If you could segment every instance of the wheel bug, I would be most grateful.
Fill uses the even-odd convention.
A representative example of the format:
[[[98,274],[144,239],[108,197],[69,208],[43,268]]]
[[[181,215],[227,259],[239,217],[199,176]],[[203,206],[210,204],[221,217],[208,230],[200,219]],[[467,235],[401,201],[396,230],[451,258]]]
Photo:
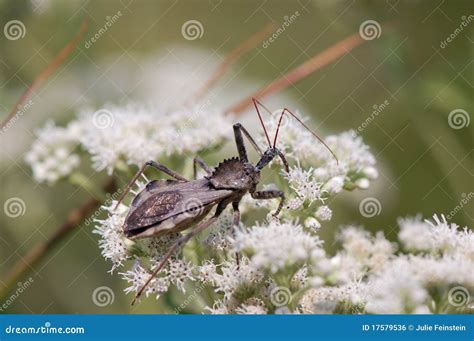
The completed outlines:
[[[149,166],[161,171],[174,178],[174,180],[156,180],[149,182],[146,186],[133,200],[123,228],[124,234],[131,239],[144,238],[154,236],[162,236],[169,233],[181,232],[195,226],[190,232],[178,238],[165,254],[146,282],[136,295],[131,305],[139,298],[147,286],[165,265],[175,252],[192,238],[215,222],[227,206],[231,203],[234,212],[233,225],[238,227],[240,220],[239,203],[244,195],[248,192],[252,198],[259,200],[280,198],[279,204],[273,216],[277,216],[283,207],[285,196],[281,190],[266,190],[258,191],[257,186],[260,181],[260,171],[276,157],[280,158],[286,171],[289,171],[288,163],[284,155],[276,146],[279,131],[283,116],[286,112],[293,117],[318,139],[332,154],[337,161],[337,157],[329,147],[308,127],[294,114],[285,107],[281,112],[272,144],[260,112],[259,105],[272,114],[261,102],[254,98],[253,102],[261,125],[268,143],[268,148],[263,152],[247,130],[239,123],[234,124],[233,129],[238,153],[238,157],[227,159],[217,165],[214,169],[207,165],[202,159],[195,157],[193,161],[194,175],[194,180],[190,181],[174,171],[155,161],[147,161],[131,180],[115,206],[117,208],[134,183],[145,170]],[[244,140],[244,135],[261,157],[255,165],[249,161]],[[198,165],[208,174],[201,179],[196,179]],[[203,220],[215,205],[215,213],[208,220]]]

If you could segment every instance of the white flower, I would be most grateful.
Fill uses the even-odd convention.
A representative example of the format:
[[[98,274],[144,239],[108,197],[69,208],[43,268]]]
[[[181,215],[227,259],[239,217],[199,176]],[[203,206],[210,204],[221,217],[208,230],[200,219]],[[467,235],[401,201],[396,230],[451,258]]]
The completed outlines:
[[[137,262],[136,261],[131,270],[121,273],[123,279],[131,285],[125,289],[125,293],[137,293],[146,283],[150,277],[150,273]],[[147,297],[151,294],[155,294],[158,299],[162,293],[166,293],[168,289],[170,284],[170,278],[167,276],[162,276],[159,274],[153,278],[145,290],[145,294]]]
[[[412,268],[406,258],[401,257],[393,262],[374,277],[369,283],[367,287],[367,299],[366,310],[371,313],[382,314],[397,314],[427,312],[428,293],[416,276]]]
[[[305,170],[298,166],[290,167],[289,173],[285,175],[289,183],[291,188],[302,201],[309,201],[310,203],[314,201],[321,200],[322,191],[321,190],[321,183],[316,182],[313,176],[313,169]]]
[[[25,155],[25,161],[32,167],[33,175],[36,181],[41,182],[45,182],[52,184],[58,180],[71,174],[78,166],[80,162],[80,157],[74,152],[78,144],[77,139],[79,135],[70,133],[62,128],[55,126],[52,122],[48,122],[43,128],[37,131],[37,139],[33,144],[31,150]]]
[[[204,242],[205,245],[209,246],[218,250],[227,250],[230,246],[229,237],[231,237],[233,233],[234,226],[233,225],[233,213],[229,210],[225,210],[220,216],[217,222],[213,223],[211,227],[208,235]]]
[[[407,249],[417,251],[421,251],[442,254],[459,254],[469,260],[474,261],[474,233],[466,228],[461,230],[457,224],[447,222],[443,214],[440,219],[436,214],[433,218],[435,222],[425,221],[421,221],[421,217],[409,218],[399,220],[400,229],[399,238]]]
[[[225,261],[220,268],[221,273],[214,273],[211,278],[211,282],[214,286],[216,292],[223,293],[226,300],[231,299],[235,293],[241,289],[245,290],[249,287],[254,287],[262,281],[263,277],[261,273],[250,266],[247,258],[242,258],[239,265],[234,261]]]
[[[112,261],[112,266],[111,273],[118,267],[122,266],[125,260],[129,259],[128,248],[127,244],[131,242],[124,236],[122,229],[128,209],[127,205],[120,204],[116,211],[114,209],[117,201],[113,201],[109,206],[101,206],[105,211],[109,212],[108,218],[104,220],[95,220],[97,224],[94,228],[93,233],[100,235],[99,246],[102,251],[102,256],[106,259]]]
[[[300,268],[306,263],[311,262],[311,255],[313,250],[320,248],[322,242],[315,236],[310,235],[303,231],[301,226],[290,222],[282,223],[275,221],[271,221],[267,226],[254,226],[247,230],[241,229],[237,231],[233,244],[236,251],[241,251],[250,256],[252,266],[258,269],[267,270],[273,273],[283,270],[287,267],[294,268]]]
[[[260,299],[256,298],[252,298],[246,301],[246,302],[235,309],[235,313],[237,314],[254,315],[266,314],[268,313],[263,301]]]
[[[315,213],[316,217],[322,221],[327,221],[331,220],[332,216],[332,211],[329,207],[324,205],[325,206],[320,206]]]
[[[352,257],[357,264],[359,264],[361,271],[365,268],[368,270],[375,271],[383,267],[388,260],[393,256],[397,248],[396,244],[390,242],[386,240],[382,232],[378,232],[373,238],[369,232],[365,231],[360,228],[352,226],[347,226],[342,229],[338,237],[342,242],[343,249],[342,256],[345,257]]]
[[[319,230],[321,226],[321,225],[317,219],[313,217],[309,217],[304,221],[304,225],[308,228],[315,230]]]
[[[92,160],[94,168],[98,171],[106,169],[109,174],[122,162],[141,166],[148,160],[161,158],[175,154],[195,154],[199,151],[212,148],[221,144],[232,134],[230,120],[224,116],[223,112],[210,108],[203,108],[198,104],[192,107],[172,110],[165,110],[152,106],[148,106],[131,103],[125,106],[108,106],[99,110],[85,110],[80,113],[78,118],[67,126],[62,128],[48,125],[39,132],[38,140],[34,144],[27,158],[38,181],[47,181],[52,182],[65,175],[69,174],[79,163],[79,156],[70,153],[78,145],[89,154]],[[209,130],[209,124],[214,128]]]
[[[338,305],[347,304],[352,311],[346,311],[349,313],[358,313],[357,306],[363,303],[363,299],[361,298],[363,285],[358,282],[353,282],[346,285],[331,287],[323,287],[311,289],[306,292],[300,301],[302,313],[309,314],[324,314],[333,313]]]
[[[426,222],[422,221],[421,216],[417,216],[412,218],[410,217],[397,220],[400,227],[400,231],[398,235],[399,240],[400,240],[405,248],[410,251],[427,251],[431,250],[433,246],[432,244],[430,228],[432,228]]]
[[[208,310],[210,314],[220,315],[225,314],[229,314],[229,310],[227,306],[225,305],[224,301],[220,300],[216,300],[214,303],[212,308],[210,307],[206,307],[206,310]]]
[[[324,190],[331,194],[335,194],[341,192],[343,188],[344,182],[344,177],[340,176],[336,176],[327,181],[323,187],[323,191]]]
[[[185,292],[185,288],[184,285],[187,280],[194,280],[192,273],[193,268],[192,264],[183,260],[180,259],[176,260],[172,260],[169,262],[169,266],[166,270],[167,277],[169,278],[170,282],[174,284],[177,288],[183,292]]]

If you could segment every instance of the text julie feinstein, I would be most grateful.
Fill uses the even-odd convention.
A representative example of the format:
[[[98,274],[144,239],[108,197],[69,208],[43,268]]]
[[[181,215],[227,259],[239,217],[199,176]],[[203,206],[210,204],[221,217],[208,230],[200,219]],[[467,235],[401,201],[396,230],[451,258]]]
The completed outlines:
[[[417,325],[416,329],[414,330],[419,331],[466,331],[466,326],[464,325],[437,325],[439,324],[432,325],[424,324],[422,325]]]

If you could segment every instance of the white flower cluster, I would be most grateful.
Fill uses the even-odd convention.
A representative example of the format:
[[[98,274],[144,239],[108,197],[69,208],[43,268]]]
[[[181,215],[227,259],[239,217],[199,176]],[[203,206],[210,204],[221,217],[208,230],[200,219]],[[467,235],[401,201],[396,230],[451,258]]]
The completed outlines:
[[[111,273],[118,268],[124,268],[128,259],[135,259],[131,269],[120,273],[122,276],[130,285],[124,292],[128,293],[132,292],[136,293],[142,288],[150,277],[150,270],[158,264],[161,259],[178,235],[169,235],[158,238],[156,237],[138,241],[131,241],[124,236],[122,229],[125,218],[128,211],[128,207],[122,203],[116,210],[114,210],[116,203],[114,200],[109,206],[103,208],[110,213],[106,220],[96,220],[97,224],[93,232],[100,235],[99,245],[102,251],[102,256],[106,259],[112,262]],[[147,287],[145,292],[146,296],[153,294],[158,298],[161,294],[166,292],[171,284],[175,285],[179,289],[184,292],[186,287],[184,285],[187,279],[194,280],[192,273],[193,265],[181,259],[172,258],[167,265],[151,282]]]
[[[95,170],[100,171],[106,169],[110,175],[115,168],[127,165],[141,165],[151,159],[158,159],[176,154],[193,156],[200,151],[214,148],[224,142],[232,133],[230,120],[221,112],[203,105],[168,111],[148,106],[130,104],[126,106],[111,106],[94,112],[89,110],[81,112],[76,120],[72,121],[65,127],[57,127],[50,124],[38,132],[38,137],[26,158],[26,162],[31,166],[36,180],[40,182],[46,181],[52,183],[65,176],[69,175],[80,163],[78,151],[84,151],[90,155]],[[214,129],[208,129],[211,123]]]
[[[284,272],[287,270],[294,273],[304,265],[312,262],[312,257],[317,253],[320,248],[322,243],[317,236],[304,232],[302,226],[294,224],[290,222],[280,222],[274,220],[263,226],[256,225],[248,229],[241,229],[237,231],[235,238],[233,242],[233,246],[236,252],[242,252],[247,255],[251,256],[251,265],[256,269],[262,271],[267,271],[271,273]]]
[[[472,297],[474,290],[474,260],[472,256],[474,249],[474,233],[466,228],[461,229],[455,224],[448,224],[445,218],[434,216],[434,222],[422,221],[420,217],[400,219],[400,228],[399,239],[403,249],[414,251],[415,253],[395,253],[396,245],[388,241],[380,233],[373,237],[368,233],[359,228],[351,227],[344,228],[341,232],[342,250],[330,260],[339,259],[339,267],[335,268],[336,272],[349,274],[340,285],[311,289],[302,299],[303,312],[314,313],[321,311],[322,307],[331,307],[332,312],[361,313],[429,313],[474,312]]]
[[[50,184],[54,183],[58,180],[69,175],[80,163],[80,158],[76,151],[78,135],[72,132],[56,126],[50,121],[44,127],[37,132],[38,138],[33,145],[31,149],[25,156],[25,161],[32,166],[33,174],[36,181],[41,182],[46,182]]]

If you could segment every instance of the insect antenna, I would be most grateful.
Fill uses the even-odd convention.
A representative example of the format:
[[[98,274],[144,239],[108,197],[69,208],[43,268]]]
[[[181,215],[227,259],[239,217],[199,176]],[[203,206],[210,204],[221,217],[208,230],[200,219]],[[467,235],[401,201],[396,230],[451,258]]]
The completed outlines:
[[[256,110],[261,124],[263,128],[266,138],[268,142],[269,147],[271,148],[271,144],[269,136],[263,121],[261,114],[259,110],[258,105],[262,106],[264,109],[268,111],[268,109],[260,102],[255,98],[252,98],[252,100],[254,104]]]
[[[293,117],[306,129],[324,145],[329,151],[332,155],[333,155],[338,165],[339,161],[336,155],[328,145],[300,119],[288,109],[284,108],[280,116],[277,127],[273,143],[273,148],[275,148],[279,131],[283,116],[285,112],[289,114]]]

